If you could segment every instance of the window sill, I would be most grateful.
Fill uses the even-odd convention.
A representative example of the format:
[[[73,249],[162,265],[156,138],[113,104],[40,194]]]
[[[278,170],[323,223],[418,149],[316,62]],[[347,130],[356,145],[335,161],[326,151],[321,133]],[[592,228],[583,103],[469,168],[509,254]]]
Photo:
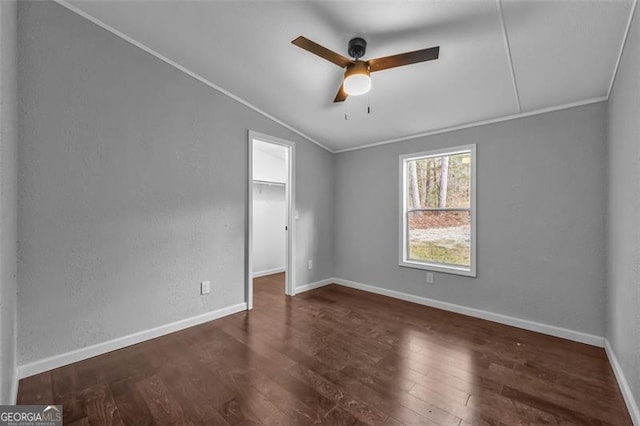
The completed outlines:
[[[475,278],[477,275],[474,267],[467,268],[463,267],[442,265],[440,264],[432,264],[419,262],[405,261],[399,261],[399,266],[404,267],[416,269],[420,269],[429,271],[446,273],[456,275],[466,276]]]

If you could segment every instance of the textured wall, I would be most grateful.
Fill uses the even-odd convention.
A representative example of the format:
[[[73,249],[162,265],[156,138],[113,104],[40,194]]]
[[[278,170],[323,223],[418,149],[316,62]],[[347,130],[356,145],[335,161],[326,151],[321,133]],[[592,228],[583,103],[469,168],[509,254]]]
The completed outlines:
[[[619,361],[633,393],[636,398],[636,404],[640,407],[640,218],[640,22],[637,8],[632,27],[627,40],[618,72],[609,101],[609,118],[608,135],[609,145],[608,254],[607,325],[606,336]]]
[[[22,364],[243,302],[248,129],[296,141],[299,222],[298,249],[301,258],[315,256],[317,269],[298,268],[299,285],[333,276],[331,227],[332,155],[233,100],[213,90],[53,2],[19,2],[19,73],[20,101],[18,275],[20,284],[18,328],[19,360]],[[212,281],[212,294],[200,297],[198,283],[206,278]]]
[[[294,265],[296,273],[296,287],[315,282],[334,276],[334,230],[334,198],[333,194],[334,178],[334,156],[320,149],[315,145],[307,143],[296,145],[296,211],[299,217],[296,221],[296,240]],[[308,259],[313,259],[313,269],[308,271],[307,264]],[[321,151],[323,155],[314,155],[316,151]]]
[[[604,320],[605,263],[604,238],[606,188],[605,133],[606,103],[601,103],[416,139],[410,141],[339,154],[336,162],[335,265],[336,277],[460,305],[602,336]],[[434,285],[425,284],[425,271],[398,266],[398,155],[472,143],[477,143],[477,279],[436,272]]]
[[[16,402],[11,399],[16,395],[11,395],[16,367],[16,252],[17,206],[16,195],[17,189],[17,159],[16,155],[17,147],[17,61],[17,10],[15,1],[0,1],[0,404],[12,404]]]

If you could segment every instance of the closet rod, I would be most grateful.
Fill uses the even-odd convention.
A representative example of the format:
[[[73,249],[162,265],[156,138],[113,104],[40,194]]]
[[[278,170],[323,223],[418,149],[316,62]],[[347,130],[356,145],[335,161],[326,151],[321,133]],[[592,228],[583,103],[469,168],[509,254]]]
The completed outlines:
[[[271,181],[259,180],[255,180],[254,178],[253,183],[272,186],[286,186],[286,183],[280,182]]]

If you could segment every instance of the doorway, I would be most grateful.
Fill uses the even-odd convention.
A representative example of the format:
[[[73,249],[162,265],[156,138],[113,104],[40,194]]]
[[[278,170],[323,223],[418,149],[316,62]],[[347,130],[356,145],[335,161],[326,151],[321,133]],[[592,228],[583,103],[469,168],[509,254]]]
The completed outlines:
[[[285,295],[293,295],[293,263],[294,225],[293,221],[294,191],[294,170],[295,148],[294,143],[250,130],[248,138],[248,195],[247,236],[246,297],[248,309],[253,309],[254,279],[284,273],[285,278],[282,290]]]

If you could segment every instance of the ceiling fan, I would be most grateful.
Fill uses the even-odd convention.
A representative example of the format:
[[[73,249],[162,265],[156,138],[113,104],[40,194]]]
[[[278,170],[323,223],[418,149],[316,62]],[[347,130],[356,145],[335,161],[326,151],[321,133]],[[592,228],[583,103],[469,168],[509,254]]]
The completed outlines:
[[[371,87],[370,73],[396,67],[438,59],[439,55],[439,46],[364,61],[359,59],[365,55],[367,42],[363,39],[358,37],[350,40],[348,44],[348,53],[353,60],[347,58],[320,45],[300,35],[292,41],[293,44],[335,64],[345,69],[343,82],[333,102],[344,102],[349,95],[360,95],[368,92]]]

